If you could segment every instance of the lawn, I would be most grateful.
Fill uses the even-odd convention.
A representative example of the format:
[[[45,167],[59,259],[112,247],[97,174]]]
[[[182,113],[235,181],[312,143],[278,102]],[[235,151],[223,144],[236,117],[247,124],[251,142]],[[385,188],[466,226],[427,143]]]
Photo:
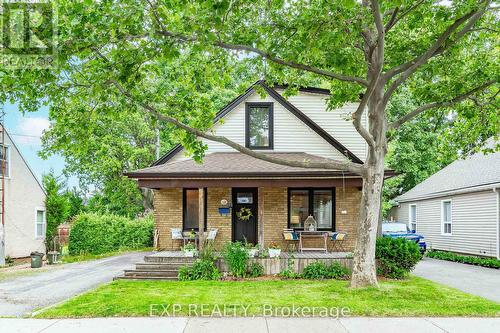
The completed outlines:
[[[216,281],[192,281],[188,282],[170,281],[116,281],[74,298],[60,305],[46,310],[37,315],[41,318],[91,317],[128,316],[149,316],[151,307],[156,315],[164,310],[159,304],[163,304],[168,311],[162,315],[173,315],[173,304],[178,304],[176,315],[200,315],[204,306],[207,314],[216,309],[223,309],[224,305],[238,305],[238,315],[264,315],[264,305],[274,310],[288,307],[349,308],[350,315],[359,316],[500,316],[500,305],[493,302],[446,287],[421,278],[413,277],[403,281],[382,281],[379,289],[369,288],[355,290],[347,288],[349,282],[330,280],[326,281],[298,280]],[[242,305],[250,307],[244,312]]]

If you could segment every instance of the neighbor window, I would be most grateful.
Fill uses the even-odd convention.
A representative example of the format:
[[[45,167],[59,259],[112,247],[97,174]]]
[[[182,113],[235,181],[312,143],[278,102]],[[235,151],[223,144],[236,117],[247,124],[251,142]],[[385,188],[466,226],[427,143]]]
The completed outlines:
[[[45,237],[46,227],[46,215],[45,210],[41,209],[37,209],[36,212],[36,217],[35,234],[36,238],[43,238]]]
[[[2,166],[4,166],[5,172],[5,177],[9,177],[10,175],[9,171],[10,163],[10,147],[8,146],[0,146],[0,175],[4,174],[3,173],[3,169]]]
[[[254,149],[273,149],[273,103],[246,103],[246,147]]]
[[[304,222],[310,214],[315,218],[319,230],[333,230],[334,212],[334,189],[289,189],[289,227],[296,229],[304,229]]]
[[[417,208],[416,204],[411,204],[409,207],[409,216],[410,230],[412,231],[416,231],[417,225]]]
[[[193,231],[198,231],[199,221],[199,189],[184,189],[183,198],[183,230],[186,231],[195,230]],[[205,228],[206,226],[206,211],[207,207],[206,202],[207,194],[205,188]]]
[[[442,201],[442,205],[441,209],[442,213],[442,233],[447,235],[451,235],[452,233],[452,204],[451,200],[445,200],[447,201]]]

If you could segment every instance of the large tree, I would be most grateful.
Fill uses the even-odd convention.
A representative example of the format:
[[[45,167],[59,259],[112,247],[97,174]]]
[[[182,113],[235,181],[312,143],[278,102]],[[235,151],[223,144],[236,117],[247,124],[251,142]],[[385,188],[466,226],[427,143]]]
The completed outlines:
[[[404,0],[280,1],[258,0],[156,1],[152,0],[86,1],[61,0],[57,2],[59,22],[59,65],[51,70],[37,71],[15,71],[1,77],[4,89],[28,108],[34,108],[44,96],[55,106],[65,100],[89,96],[117,110],[128,107],[136,107],[175,127],[173,134],[197,160],[201,160],[206,146],[198,139],[203,138],[223,143],[245,154],[275,163],[310,168],[341,169],[360,175],[363,185],[351,287],[377,285],[375,266],[375,243],[380,212],[385,162],[389,141],[403,124],[426,112],[449,113],[450,106],[457,110],[451,114],[460,129],[479,128],[481,133],[498,136],[499,128],[498,110],[495,104],[498,91],[498,9],[488,1],[466,0],[438,2],[427,0]],[[359,101],[359,106],[352,116],[351,122],[368,145],[368,155],[363,164],[342,160],[325,163],[292,162],[256,152],[209,131],[216,108],[208,92],[225,87],[233,76],[234,61],[243,61],[270,82],[291,84],[287,94],[304,84],[317,82],[331,89],[329,107],[335,108],[348,101]],[[404,90],[409,90],[419,104],[412,110],[404,114],[388,113],[388,102]],[[180,57],[184,59],[174,80],[167,68]],[[483,121],[479,124],[470,124],[476,112]],[[369,119],[368,128],[360,120],[366,111]],[[468,136],[477,135],[473,142],[480,145],[478,132],[469,131]]]

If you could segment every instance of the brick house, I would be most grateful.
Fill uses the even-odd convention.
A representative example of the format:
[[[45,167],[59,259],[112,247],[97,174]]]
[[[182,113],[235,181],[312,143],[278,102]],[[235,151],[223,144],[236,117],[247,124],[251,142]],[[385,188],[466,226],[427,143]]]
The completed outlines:
[[[242,154],[225,145],[202,139],[208,148],[202,164],[197,163],[184,154],[182,146],[178,145],[149,167],[126,174],[137,180],[139,186],[154,189],[154,200],[156,227],[159,233],[158,248],[163,249],[179,249],[183,241],[172,240],[171,228],[181,228],[185,231],[218,228],[216,240],[218,246],[227,241],[245,240],[267,246],[272,242],[283,243],[283,229],[303,230],[305,219],[311,214],[317,222],[317,230],[347,232],[346,248],[352,251],[356,235],[356,225],[361,193],[362,180],[359,176],[342,171],[291,167],[274,164]],[[327,110],[328,90],[313,88],[300,89],[298,94],[285,99],[282,94],[284,86],[270,87],[260,80],[217,113],[212,131],[249,148],[290,160],[307,161],[325,161],[329,159],[349,159],[361,164],[367,153],[366,144],[347,117],[358,107],[356,103],[348,104],[337,110]],[[255,89],[259,84],[266,93],[264,99]],[[241,219],[241,214],[250,216],[248,220]]]

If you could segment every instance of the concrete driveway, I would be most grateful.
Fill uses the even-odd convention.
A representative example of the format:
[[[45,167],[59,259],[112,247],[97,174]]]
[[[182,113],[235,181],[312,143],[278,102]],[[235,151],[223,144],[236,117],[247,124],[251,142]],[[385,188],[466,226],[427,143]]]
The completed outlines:
[[[122,273],[124,269],[133,268],[135,263],[142,260],[143,257],[150,253],[144,252],[134,252],[112,257],[80,263],[65,264],[55,269],[27,276],[19,277],[0,282],[0,316],[23,316],[30,315],[32,311],[38,308],[54,304],[86,291],[94,288],[101,284],[109,282],[116,276]]]
[[[458,263],[447,261],[428,258],[424,258],[416,267],[413,273],[414,275],[434,281],[450,287],[500,303],[500,270],[465,264]]]

